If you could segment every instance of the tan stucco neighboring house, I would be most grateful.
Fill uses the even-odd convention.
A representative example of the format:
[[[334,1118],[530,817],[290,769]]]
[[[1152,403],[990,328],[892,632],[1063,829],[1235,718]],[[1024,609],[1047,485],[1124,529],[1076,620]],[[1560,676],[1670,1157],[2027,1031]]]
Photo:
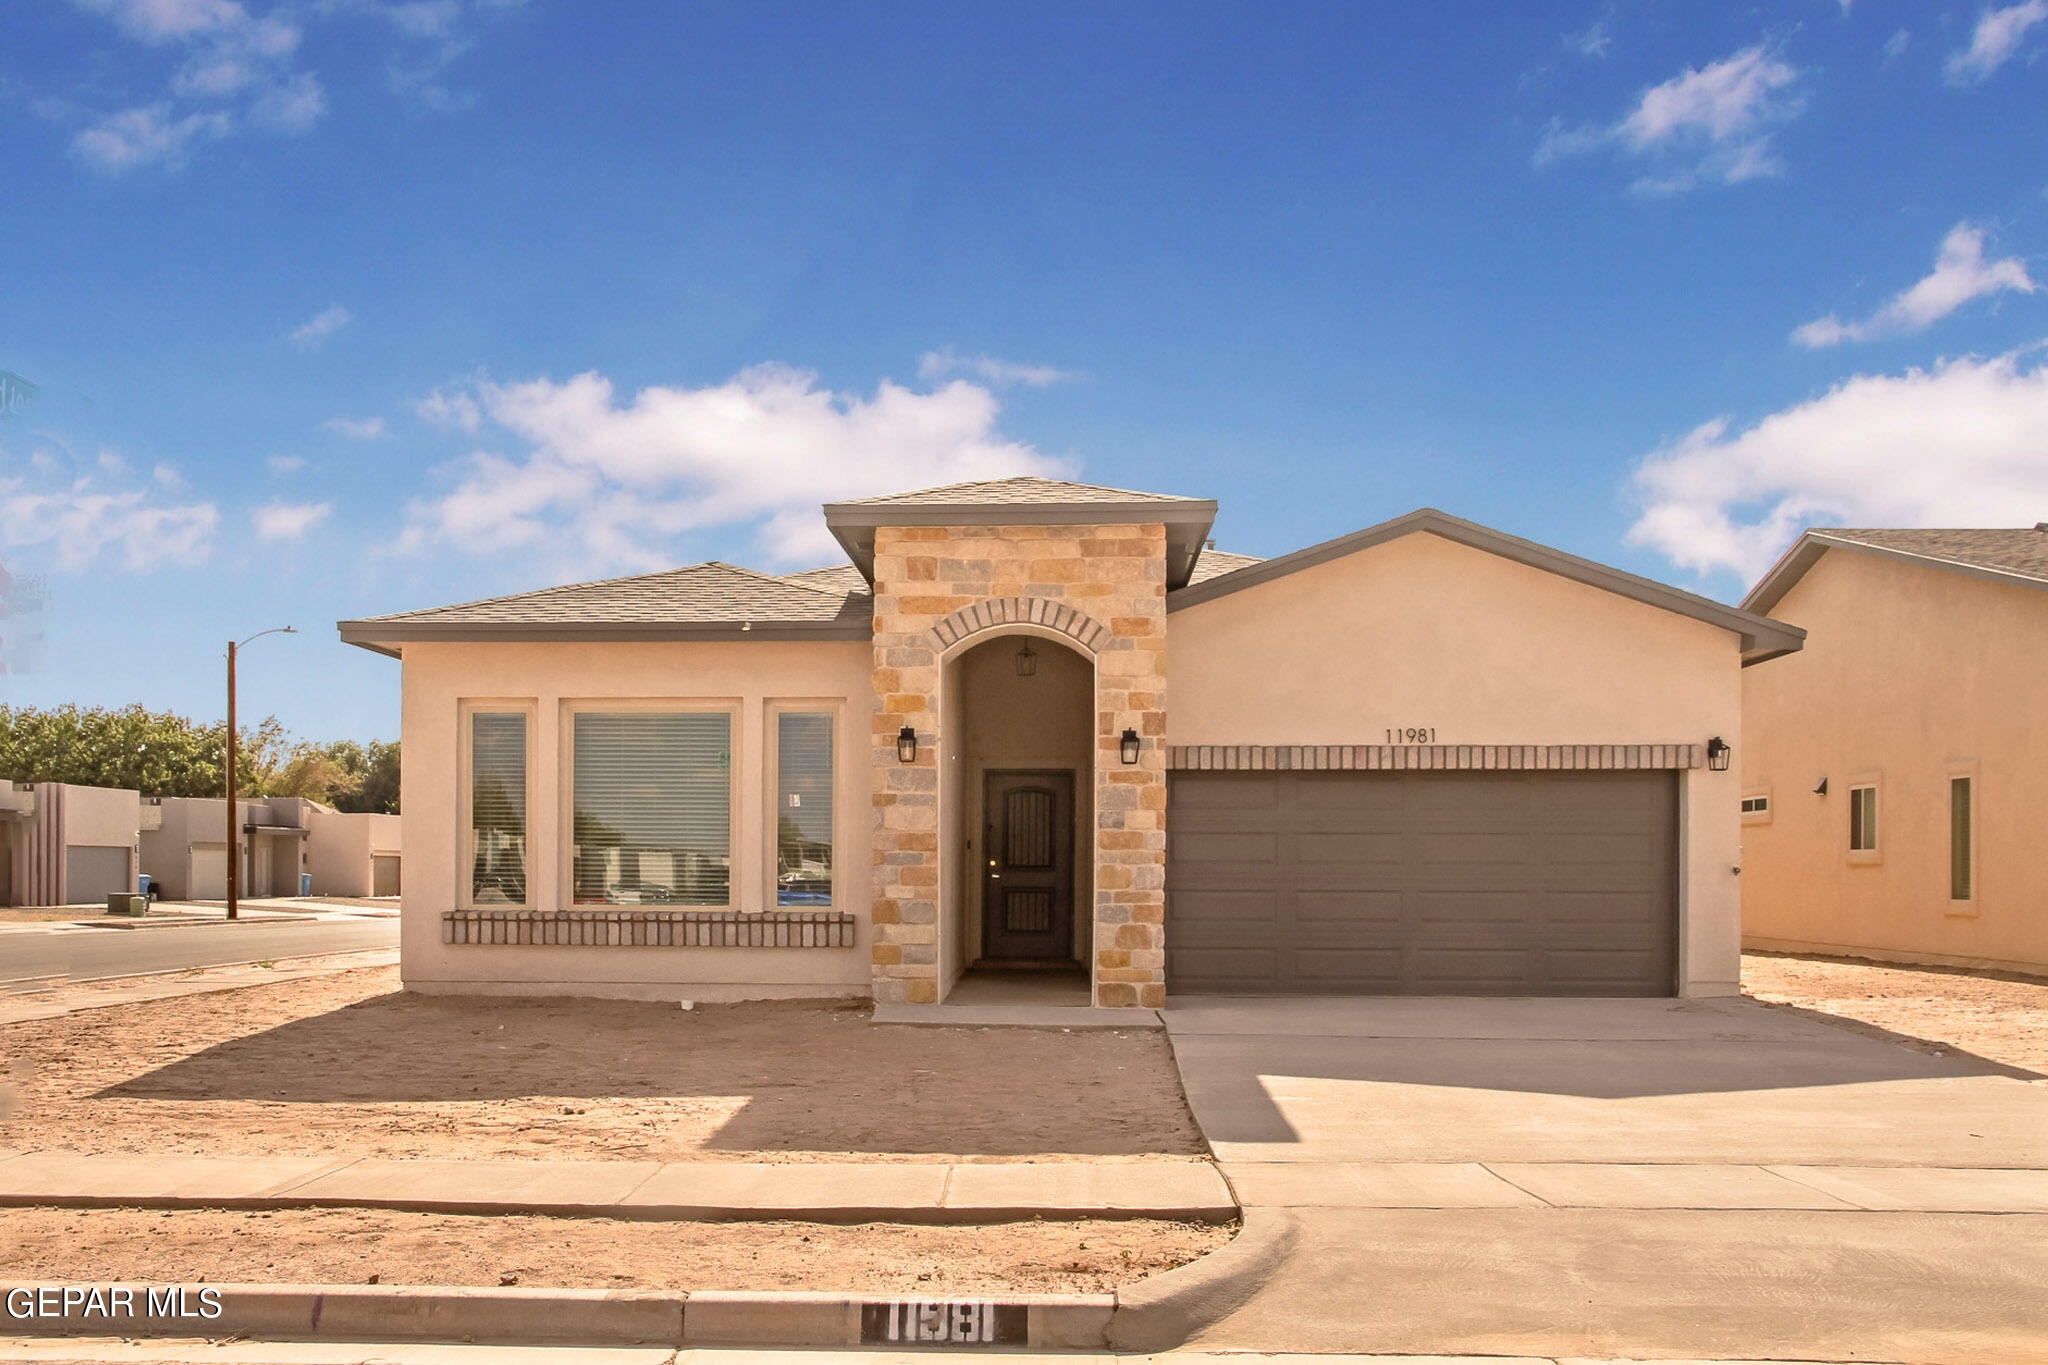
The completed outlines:
[[[0,779],[0,906],[103,905],[109,893],[136,891],[138,838],[145,819],[139,794],[134,790],[100,788],[51,782],[19,785]]]
[[[252,898],[300,895],[303,875],[311,875],[311,894],[352,897],[399,895],[402,828],[400,817],[387,814],[337,811],[322,803],[301,796],[238,799],[239,895]],[[173,900],[224,900],[226,895],[226,806],[224,798],[161,797],[144,802],[146,828],[141,836],[141,865],[163,897]]]
[[[1737,990],[1740,936],[1738,782],[1742,664],[1799,648],[1800,630],[1429,510],[1266,562],[1210,548],[1215,502],[1023,477],[831,504],[823,515],[850,562],[780,577],[716,563],[340,624],[342,639],[403,659],[403,979],[412,990],[712,999],[831,994],[941,1003],[978,974],[1066,979],[1099,1006],[1159,1006],[1168,993],[1719,994]]]
[[[2041,836],[2048,819],[2048,523],[2029,529],[1817,529],[1806,532],[1746,598],[1746,609],[1801,624],[1811,632],[1805,651],[1745,673],[1742,801],[1746,942],[1757,948],[1833,952],[1886,959],[2041,971],[2048,966],[2048,863]]]

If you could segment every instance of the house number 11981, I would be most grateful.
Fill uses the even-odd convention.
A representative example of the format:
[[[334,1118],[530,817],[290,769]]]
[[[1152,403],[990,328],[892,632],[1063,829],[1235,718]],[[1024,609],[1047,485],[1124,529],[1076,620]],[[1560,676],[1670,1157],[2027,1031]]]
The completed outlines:
[[[1433,744],[1437,741],[1435,727],[1412,727],[1410,728],[1386,728],[1387,744]]]

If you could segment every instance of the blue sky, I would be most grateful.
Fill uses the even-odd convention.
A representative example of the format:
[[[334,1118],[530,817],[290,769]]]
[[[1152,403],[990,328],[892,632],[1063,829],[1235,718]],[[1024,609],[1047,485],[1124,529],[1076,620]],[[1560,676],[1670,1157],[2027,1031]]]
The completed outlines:
[[[713,558],[788,570],[830,560],[814,509],[824,499],[1024,471],[1220,499],[1223,547],[1275,555],[1427,504],[1731,600],[1804,524],[2021,525],[2048,518],[2048,138],[2048,3],[1329,5],[568,4],[566,0],[50,0],[11,7],[0,77],[10,187],[0,212],[0,553],[17,607],[46,591],[43,646],[0,683],[9,701],[147,704],[218,716],[223,642],[280,623],[304,632],[251,648],[243,704],[313,738],[395,736],[398,665],[337,643],[335,620]],[[24,641],[23,620],[0,620],[0,656]]]

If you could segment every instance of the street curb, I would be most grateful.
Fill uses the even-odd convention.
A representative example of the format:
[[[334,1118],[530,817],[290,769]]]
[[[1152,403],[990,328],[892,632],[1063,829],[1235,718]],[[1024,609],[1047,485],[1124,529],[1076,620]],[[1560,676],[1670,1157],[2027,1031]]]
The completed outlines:
[[[429,1286],[220,1284],[173,1289],[127,1286],[127,1312],[111,1299],[113,1286],[0,1286],[0,1329],[23,1337],[156,1336],[298,1340],[530,1343],[614,1346],[835,1348],[858,1347],[1009,1346],[1032,1350],[1157,1351],[1179,1345],[1244,1302],[1269,1276],[1295,1243],[1295,1222],[1285,1210],[1247,1210],[1244,1233],[1214,1254],[1109,1294],[1004,1294],[913,1297],[810,1292],[630,1291]]]
[[[1117,1291],[1117,1311],[1109,1326],[1106,1344],[1113,1351],[1150,1354],[1181,1346],[1201,1330],[1227,1316],[1261,1288],[1293,1251],[1298,1238],[1298,1221],[1291,1211],[1273,1208],[1245,1208],[1241,1233],[1223,1247],[1183,1266],[1146,1279]]]
[[[167,1312],[116,1314],[74,1311],[70,1317],[14,1316],[23,1288],[0,1289],[0,1328],[21,1337],[244,1337],[266,1340],[394,1341],[692,1347],[749,1346],[793,1348],[999,1344],[1034,1349],[1101,1349],[1117,1304],[1113,1295],[955,1295],[927,1299],[802,1292],[661,1292],[379,1285],[219,1285],[204,1286],[214,1300],[202,1299],[200,1287],[185,1286]],[[1008,1323],[1003,1335],[977,1336],[982,1323]],[[144,1286],[130,1286],[135,1303],[143,1303]],[[900,1332],[892,1337],[880,1323],[893,1320]]]

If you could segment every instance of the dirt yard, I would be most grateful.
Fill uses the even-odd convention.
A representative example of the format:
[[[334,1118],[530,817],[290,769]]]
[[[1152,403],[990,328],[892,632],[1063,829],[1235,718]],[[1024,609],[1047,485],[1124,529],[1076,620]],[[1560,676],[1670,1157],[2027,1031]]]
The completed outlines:
[[[658,1223],[597,1219],[451,1216],[367,1210],[238,1211],[0,1209],[0,1284],[68,1282],[399,1284],[496,1285],[553,1288],[926,1292],[1101,1292],[1189,1262],[1229,1241],[1234,1227],[1155,1221],[1023,1223],[984,1227],[770,1223]]]
[[[1762,1001],[1831,1014],[1862,1031],[1896,1036],[1894,1040],[1927,1052],[1964,1051],[1991,1061],[2040,1073],[2048,1080],[2048,980],[1952,968],[1897,966],[1848,959],[1751,953],[1743,956],[1744,992]]]
[[[998,1030],[870,1025],[866,1005],[796,1002],[679,1007],[635,1002],[427,997],[400,993],[395,968],[371,968],[307,980],[80,1012],[61,1018],[0,1026],[0,1073],[16,1089],[14,1117],[0,1123],[0,1148],[101,1152],[674,1161],[1200,1159],[1206,1151],[1184,1101],[1163,1032]]]

